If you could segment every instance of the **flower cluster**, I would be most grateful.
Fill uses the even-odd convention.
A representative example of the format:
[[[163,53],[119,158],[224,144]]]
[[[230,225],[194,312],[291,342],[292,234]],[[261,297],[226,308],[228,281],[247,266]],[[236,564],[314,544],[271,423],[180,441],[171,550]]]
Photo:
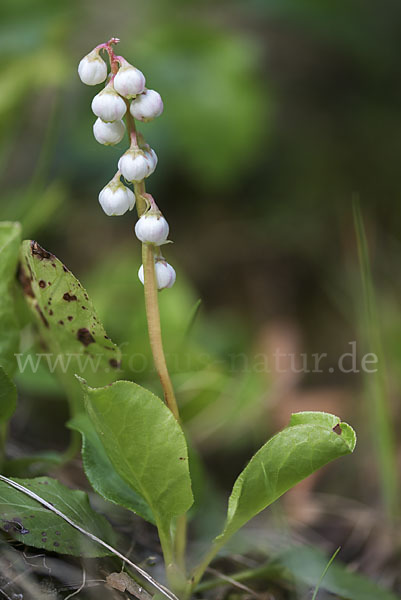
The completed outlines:
[[[118,42],[118,38],[112,38],[109,42],[99,45],[80,61],[78,71],[81,81],[88,85],[95,85],[106,82],[104,88],[93,98],[91,108],[97,118],[93,126],[93,133],[96,140],[103,145],[114,145],[120,143],[128,129],[130,147],[118,160],[118,169],[112,180],[99,193],[99,203],[107,216],[119,216],[134,208],[138,194],[145,203],[148,209],[140,217],[135,227],[135,233],[142,243],[154,245],[155,251],[155,271],[158,288],[163,289],[174,284],[176,275],[174,269],[163,259],[159,247],[167,242],[169,227],[152,197],[144,192],[143,181],[155,171],[158,160],[156,153],[136,131],[135,120],[147,122],[161,115],[163,111],[163,100],[157,91],[146,88],[146,79],[142,72],[113,51],[112,45]],[[101,55],[102,50],[108,53],[110,64],[110,74],[106,63]],[[143,265],[138,274],[140,281],[144,282]],[[124,184],[133,183],[134,192]],[[125,183],[120,180],[123,176]]]

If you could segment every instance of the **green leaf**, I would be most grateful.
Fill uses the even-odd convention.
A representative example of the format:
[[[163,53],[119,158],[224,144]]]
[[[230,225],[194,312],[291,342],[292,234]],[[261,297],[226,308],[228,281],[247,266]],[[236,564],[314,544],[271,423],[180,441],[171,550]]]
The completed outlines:
[[[330,567],[320,585],[320,587],[337,596],[351,600],[397,600],[397,596],[379,586],[374,582],[359,574],[348,571],[342,563],[336,560]],[[286,567],[296,579],[303,582],[312,587],[316,585],[319,581],[322,573],[327,565],[327,557],[317,549],[305,546],[301,546],[289,550],[278,556],[274,561]]]
[[[290,426],[274,436],[257,452],[235,482],[229,501],[227,519],[223,533],[215,540],[219,543],[231,536],[248,521],[272,503],[293,486],[332,460],[352,452],[356,443],[356,436],[351,427],[334,415],[318,412],[303,412],[292,415]]]
[[[15,275],[17,268],[18,256],[21,234],[21,228],[18,223],[6,222],[0,223],[0,329],[1,333],[0,340],[0,363],[7,375],[12,376],[15,369],[15,359],[14,354],[18,351],[19,333],[19,327],[15,312],[15,308],[12,287],[14,285]]]
[[[290,420],[289,427],[299,425],[306,425],[315,424],[319,426],[323,426],[334,431],[341,436],[342,441],[350,448],[350,452],[353,452],[356,445],[356,435],[354,430],[347,423],[343,422],[336,416],[329,413],[314,411],[315,412],[307,411],[302,412],[293,413]]]
[[[78,373],[90,381],[94,381],[98,384],[106,384],[115,379],[116,372],[119,368],[121,357],[119,349],[111,342],[98,318],[92,303],[83,287],[67,268],[53,255],[42,248],[35,242],[26,241],[22,243],[21,256],[20,280],[27,301],[38,322],[41,336],[48,350],[41,356],[51,372],[71,375]],[[36,364],[38,357],[33,357],[32,363]]]
[[[111,463],[119,474],[148,504],[153,514],[160,533],[168,538],[172,519],[185,513],[193,503],[189,470],[187,446],[182,429],[170,411],[161,400],[147,390],[133,383],[126,381],[119,381],[108,387],[95,389],[85,386],[86,404],[87,410]]]
[[[151,523],[155,524],[155,520],[148,505],[139,494],[136,493],[120,476],[114,468],[89,418],[85,414],[81,414],[69,421],[68,426],[82,434],[82,457],[84,470],[94,490],[98,493],[105,499],[116,504],[124,507],[132,511]]]
[[[14,538],[29,546],[40,548],[55,552],[77,556],[94,557],[104,556],[109,553],[101,546],[94,543],[56,514],[51,511],[32,498],[0,480],[0,528]],[[112,544],[114,536],[110,525],[105,518],[94,512],[89,505],[87,494],[81,491],[69,489],[54,479],[46,477],[41,477],[33,479],[13,479],[17,482],[44,499],[82,528],[103,540]]]
[[[17,392],[16,388],[14,384],[5,373],[4,369],[0,365],[0,422],[6,422],[12,415],[16,407],[17,397]]]

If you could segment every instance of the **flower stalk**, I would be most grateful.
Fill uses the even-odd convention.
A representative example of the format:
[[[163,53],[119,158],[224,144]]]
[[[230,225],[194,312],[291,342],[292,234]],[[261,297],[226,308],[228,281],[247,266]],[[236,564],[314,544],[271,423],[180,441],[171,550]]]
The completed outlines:
[[[179,412],[171,380],[169,375],[163,348],[158,300],[158,290],[156,280],[154,245],[147,243],[142,243],[142,258],[144,270],[144,287],[145,303],[149,337],[151,348],[156,370],[160,379],[163,389],[165,402],[170,409],[177,420],[179,420]]]
[[[177,420],[179,421],[179,411],[175,396],[174,390],[168,370],[163,347],[158,299],[158,292],[155,269],[155,246],[147,243],[142,243],[142,259],[144,271],[144,290],[146,314],[148,326],[148,332],[154,364],[160,380],[163,390],[165,402],[170,409]],[[146,198],[146,189],[144,181],[134,183],[134,191],[136,198],[136,205],[139,218],[146,212],[148,206],[148,202]],[[131,142],[131,148],[137,147],[137,134],[135,121],[128,109],[125,117],[127,128]]]
[[[169,227],[152,196],[147,194],[144,179],[153,173],[157,164],[157,155],[137,131],[135,119],[146,122],[158,117],[163,111],[163,101],[157,91],[147,89],[145,77],[141,71],[126,61],[124,57],[115,54],[113,46],[119,42],[119,38],[111,38],[108,42],[99,45],[81,61],[78,71],[82,81],[88,85],[94,85],[105,82],[105,88],[96,95],[92,102],[92,110],[98,118],[94,125],[94,136],[97,141],[105,145],[119,144],[127,129],[130,147],[120,158],[116,174],[99,194],[99,201],[105,213],[110,216],[122,215],[136,206],[139,219],[135,232],[142,245],[142,265],[137,275],[144,285],[144,295],[149,338],[154,364],[162,386],[165,402],[177,421],[181,419],[163,348],[158,297],[159,290],[170,287],[174,284],[176,275],[173,267],[166,262],[159,247],[167,242]],[[171,532],[166,530],[158,523],[159,536],[166,565],[166,573],[170,584],[182,598],[186,597],[189,586],[185,572],[186,530],[186,515],[178,516]],[[99,54],[103,51],[107,52],[111,71],[107,76],[107,66]],[[133,191],[123,183],[133,185]]]

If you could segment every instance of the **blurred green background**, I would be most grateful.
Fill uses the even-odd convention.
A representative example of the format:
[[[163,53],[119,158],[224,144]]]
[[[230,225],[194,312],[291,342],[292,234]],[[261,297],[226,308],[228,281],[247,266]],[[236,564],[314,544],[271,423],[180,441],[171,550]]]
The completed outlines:
[[[145,73],[148,86],[159,90],[166,106],[162,118],[139,127],[159,157],[159,166],[147,185],[169,222],[173,243],[164,254],[178,270],[177,286],[160,297],[168,357],[184,416],[200,450],[217,471],[220,484],[228,489],[240,467],[267,436],[286,423],[292,410],[330,410],[352,423],[360,437],[356,456],[330,468],[318,484],[320,490],[356,499],[383,515],[396,513],[397,447],[401,370],[400,258],[401,116],[401,4],[395,0],[297,0],[199,1],[73,0],[67,3],[50,0],[3,0],[0,7],[0,129],[1,220],[21,220],[26,238],[34,238],[66,263],[89,291],[112,339],[125,347],[124,375],[158,390],[147,345],[142,290],[136,275],[140,262],[140,247],[132,232],[135,217],[106,218],[97,201],[99,191],[114,175],[118,158],[126,150],[126,139],[114,148],[101,146],[93,139],[90,101],[99,88],[84,87],[77,75],[78,61],[96,45],[114,36],[122,39],[117,51]],[[358,198],[369,247],[377,312],[374,325],[379,333],[381,349],[373,344],[364,320],[364,299],[352,210],[354,198]],[[282,369],[260,367],[264,357],[271,359],[277,349],[299,359],[301,354],[328,353],[321,373],[296,373],[287,361]],[[337,361],[355,340],[359,360],[367,351],[380,354],[379,377],[339,371]],[[57,387],[43,372],[35,381],[20,379],[28,398],[57,395]],[[28,417],[14,425],[15,436],[30,440]],[[200,298],[202,302],[188,340],[185,333]]]

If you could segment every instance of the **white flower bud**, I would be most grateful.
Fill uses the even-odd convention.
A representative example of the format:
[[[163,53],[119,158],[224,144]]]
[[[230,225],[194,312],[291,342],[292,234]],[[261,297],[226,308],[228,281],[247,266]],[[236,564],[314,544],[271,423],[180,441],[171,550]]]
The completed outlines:
[[[169,232],[169,226],[165,218],[161,214],[157,214],[150,212],[140,217],[135,226],[135,234],[140,241],[146,243],[153,243],[159,246],[166,242]]]
[[[146,90],[131,102],[130,109],[131,115],[136,119],[145,122],[149,121],[162,114],[164,108],[162,99],[159,93],[154,90]]]
[[[150,148],[148,149],[150,150],[145,150],[145,155],[148,160],[149,165],[150,167],[150,171],[148,176],[152,174],[155,170],[158,162],[158,158],[154,150]]]
[[[96,116],[100,117],[104,122],[111,122],[121,120],[126,112],[126,105],[124,101],[114,89],[112,84],[108,84],[102,91],[93,98],[92,105],[92,110]]]
[[[99,201],[105,213],[109,216],[120,216],[133,209],[135,204],[135,195],[130,189],[123,185],[118,176],[109,182],[101,191],[99,195]]]
[[[157,285],[159,290],[167,288],[171,288],[174,284],[176,280],[176,273],[173,267],[164,260],[158,260],[155,264],[155,270]],[[138,277],[142,284],[144,284],[144,269],[142,264],[138,272]]]
[[[113,122],[107,123],[102,120],[103,119],[98,118],[95,122],[93,126],[93,131],[95,139],[100,143],[106,145],[114,145],[120,142],[124,136],[125,130],[125,126],[122,120],[118,120]]]
[[[145,87],[146,80],[142,72],[128,63],[125,60],[114,78],[114,86],[116,91],[123,96],[129,99],[134,97],[138,94],[142,93]]]
[[[138,148],[133,150],[128,150],[120,159],[118,163],[118,167],[124,177],[128,181],[141,181],[152,173],[155,168],[155,160],[153,156],[150,152],[144,152]],[[156,156],[154,152],[154,156]],[[157,163],[157,156],[156,161]]]
[[[88,85],[96,85],[105,81],[107,76],[107,66],[104,60],[99,56],[99,51],[95,49],[83,58],[80,62],[78,68],[78,73],[82,82]]]

